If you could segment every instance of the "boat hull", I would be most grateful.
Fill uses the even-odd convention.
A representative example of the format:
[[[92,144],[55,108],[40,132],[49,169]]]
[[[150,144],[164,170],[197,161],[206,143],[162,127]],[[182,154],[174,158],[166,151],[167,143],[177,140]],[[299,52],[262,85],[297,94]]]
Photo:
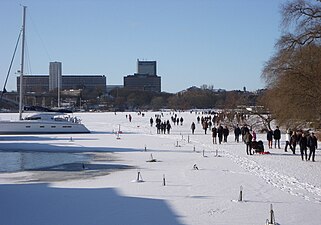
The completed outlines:
[[[84,125],[79,123],[65,122],[38,121],[30,121],[23,120],[19,121],[0,121],[0,134],[48,134],[71,133],[90,133],[90,132]]]

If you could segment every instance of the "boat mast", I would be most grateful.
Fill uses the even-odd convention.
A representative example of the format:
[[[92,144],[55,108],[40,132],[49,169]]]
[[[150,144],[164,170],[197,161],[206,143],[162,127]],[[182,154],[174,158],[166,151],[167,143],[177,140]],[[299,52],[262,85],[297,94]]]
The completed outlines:
[[[58,79],[57,87],[58,91],[57,89],[58,93],[56,94],[58,94],[57,99],[58,104],[57,105],[59,109],[60,107],[60,88],[61,90],[60,83],[60,75],[59,77],[60,73],[58,71],[57,81]]]
[[[22,120],[23,102],[23,83],[24,65],[24,57],[25,39],[25,30],[26,8],[28,7],[24,6],[23,7],[23,15],[22,32],[22,45],[21,60],[20,77],[20,85],[19,102],[19,120]]]

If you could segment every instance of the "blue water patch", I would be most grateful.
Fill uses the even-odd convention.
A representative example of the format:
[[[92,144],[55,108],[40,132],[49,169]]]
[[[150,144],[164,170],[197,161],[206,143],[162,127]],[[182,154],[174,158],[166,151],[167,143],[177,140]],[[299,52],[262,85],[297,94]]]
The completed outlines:
[[[15,172],[45,168],[53,167],[61,165],[70,164],[81,163],[85,163],[90,161],[93,156],[89,154],[73,153],[47,152],[10,152],[6,151],[4,152],[0,151],[0,172]]]

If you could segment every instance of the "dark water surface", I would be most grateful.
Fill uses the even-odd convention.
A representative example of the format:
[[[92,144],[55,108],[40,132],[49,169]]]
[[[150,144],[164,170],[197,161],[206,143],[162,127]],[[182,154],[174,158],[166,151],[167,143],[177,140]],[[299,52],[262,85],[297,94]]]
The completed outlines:
[[[57,166],[61,165],[72,164],[80,164],[89,162],[93,157],[91,154],[71,153],[49,152],[16,152],[0,151],[0,172],[16,172],[30,170],[35,170],[43,168],[48,168]]]

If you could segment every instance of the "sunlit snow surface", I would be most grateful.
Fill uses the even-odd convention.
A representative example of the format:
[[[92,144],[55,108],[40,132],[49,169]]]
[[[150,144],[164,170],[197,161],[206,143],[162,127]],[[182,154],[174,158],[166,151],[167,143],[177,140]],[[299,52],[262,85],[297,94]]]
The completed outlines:
[[[0,172],[0,224],[51,225],[108,225],[145,225],[157,224],[164,225],[205,225],[264,224],[269,217],[270,205],[273,204],[276,222],[282,225],[320,225],[321,217],[321,157],[320,150],[316,150],[316,162],[302,161],[297,146],[297,155],[284,151],[285,134],[282,138],[282,149],[267,149],[266,134],[258,134],[258,138],[264,141],[265,148],[272,154],[247,156],[244,143],[235,143],[232,129],[227,143],[213,145],[210,131],[206,136],[196,120],[197,114],[188,112],[177,112],[177,116],[185,118],[183,125],[173,125],[170,134],[157,134],[155,126],[150,126],[149,120],[160,112],[145,112],[143,116],[133,112],[115,113],[80,113],[75,115],[81,117],[82,121],[93,133],[87,134],[77,134],[0,136],[0,155],[13,153],[22,155],[28,153],[28,157],[18,159],[33,161],[37,164],[42,164],[40,154],[49,153],[61,157],[61,162],[35,168],[20,168],[18,172]],[[17,114],[0,114],[1,120],[18,118]],[[193,120],[196,124],[195,134],[191,135],[190,126]],[[162,120],[168,120],[174,115],[166,111]],[[243,201],[239,202],[240,185],[243,189]],[[130,113],[132,117],[132,122],[127,121]],[[75,156],[70,159],[63,154],[71,155]],[[1,163],[14,163],[10,160]],[[192,168],[196,163],[198,170]],[[33,159],[34,154],[39,156]]]

